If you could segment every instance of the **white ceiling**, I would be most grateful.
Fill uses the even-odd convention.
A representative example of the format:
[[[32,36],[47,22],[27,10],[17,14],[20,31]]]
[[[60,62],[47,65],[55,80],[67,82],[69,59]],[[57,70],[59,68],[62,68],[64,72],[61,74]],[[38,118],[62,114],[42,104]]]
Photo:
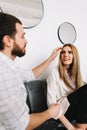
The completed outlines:
[[[42,0],[0,0],[0,7],[2,11],[8,13],[12,14],[21,19],[22,22],[24,27],[28,27],[29,28],[34,26],[38,24],[42,18],[43,16],[43,12],[44,10]]]

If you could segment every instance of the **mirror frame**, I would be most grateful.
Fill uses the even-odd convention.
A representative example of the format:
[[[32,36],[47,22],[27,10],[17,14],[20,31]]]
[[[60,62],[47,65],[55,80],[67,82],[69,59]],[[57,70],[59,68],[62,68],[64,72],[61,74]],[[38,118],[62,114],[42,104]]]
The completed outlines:
[[[61,43],[63,44],[70,43],[70,44],[73,44],[75,42],[76,39],[76,36],[77,36],[76,30],[74,26],[70,22],[64,22],[58,27],[58,30],[57,30],[57,35]],[[63,25],[69,25],[71,27],[71,29],[74,29],[70,31],[73,31],[73,34],[72,34],[74,38],[72,39],[72,42],[70,42],[69,39],[68,42],[65,41],[63,41],[63,38],[60,36],[60,32],[62,27],[64,31],[64,34],[70,35],[71,33],[69,32],[69,30],[66,30],[65,28],[63,28]],[[63,32],[61,32],[62,34]],[[67,26],[66,27],[67,27]],[[64,29],[65,29],[65,30]],[[68,32],[67,32],[68,31]]]
[[[6,13],[8,13],[15,16],[20,19],[23,25],[23,28],[26,29],[32,28],[39,24],[41,21],[43,17],[44,13],[44,8],[43,1],[41,0],[23,0],[25,1],[21,0],[13,0],[15,1],[9,0],[0,0],[0,11]]]

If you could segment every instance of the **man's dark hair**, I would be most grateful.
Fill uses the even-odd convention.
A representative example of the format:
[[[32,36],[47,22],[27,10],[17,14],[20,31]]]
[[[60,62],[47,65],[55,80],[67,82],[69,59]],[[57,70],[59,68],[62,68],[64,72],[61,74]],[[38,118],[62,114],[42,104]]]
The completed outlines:
[[[8,35],[13,38],[15,36],[16,32],[16,23],[18,23],[22,25],[22,23],[19,19],[12,15],[6,13],[0,12],[0,50],[3,50],[4,48],[3,40],[2,42],[4,36],[7,35]]]

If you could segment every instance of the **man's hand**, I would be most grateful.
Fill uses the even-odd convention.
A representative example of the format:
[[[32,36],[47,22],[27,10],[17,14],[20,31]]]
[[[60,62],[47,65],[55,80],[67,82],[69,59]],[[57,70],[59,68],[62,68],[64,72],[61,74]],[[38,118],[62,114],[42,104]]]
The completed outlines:
[[[60,105],[58,104],[54,104],[50,105],[50,106],[48,110],[50,117],[51,118],[55,118],[56,119],[60,113]]]
[[[62,47],[59,47],[55,48],[49,57],[50,61],[54,60],[55,59],[62,49]]]

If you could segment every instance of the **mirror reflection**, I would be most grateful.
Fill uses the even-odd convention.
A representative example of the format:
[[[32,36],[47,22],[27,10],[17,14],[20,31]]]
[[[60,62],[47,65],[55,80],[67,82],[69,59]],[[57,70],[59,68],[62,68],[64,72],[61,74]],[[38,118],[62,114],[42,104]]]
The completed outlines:
[[[43,0],[0,0],[0,11],[7,13],[9,13],[17,17],[22,21],[23,25],[23,26],[25,29],[33,27],[37,25],[41,20],[43,16],[44,11],[44,7],[42,1]]]
[[[57,32],[58,36],[59,39],[62,44],[69,43],[73,44],[75,42],[76,38],[76,32],[75,28],[72,24],[68,22],[63,22],[65,23],[62,23],[59,27]]]

